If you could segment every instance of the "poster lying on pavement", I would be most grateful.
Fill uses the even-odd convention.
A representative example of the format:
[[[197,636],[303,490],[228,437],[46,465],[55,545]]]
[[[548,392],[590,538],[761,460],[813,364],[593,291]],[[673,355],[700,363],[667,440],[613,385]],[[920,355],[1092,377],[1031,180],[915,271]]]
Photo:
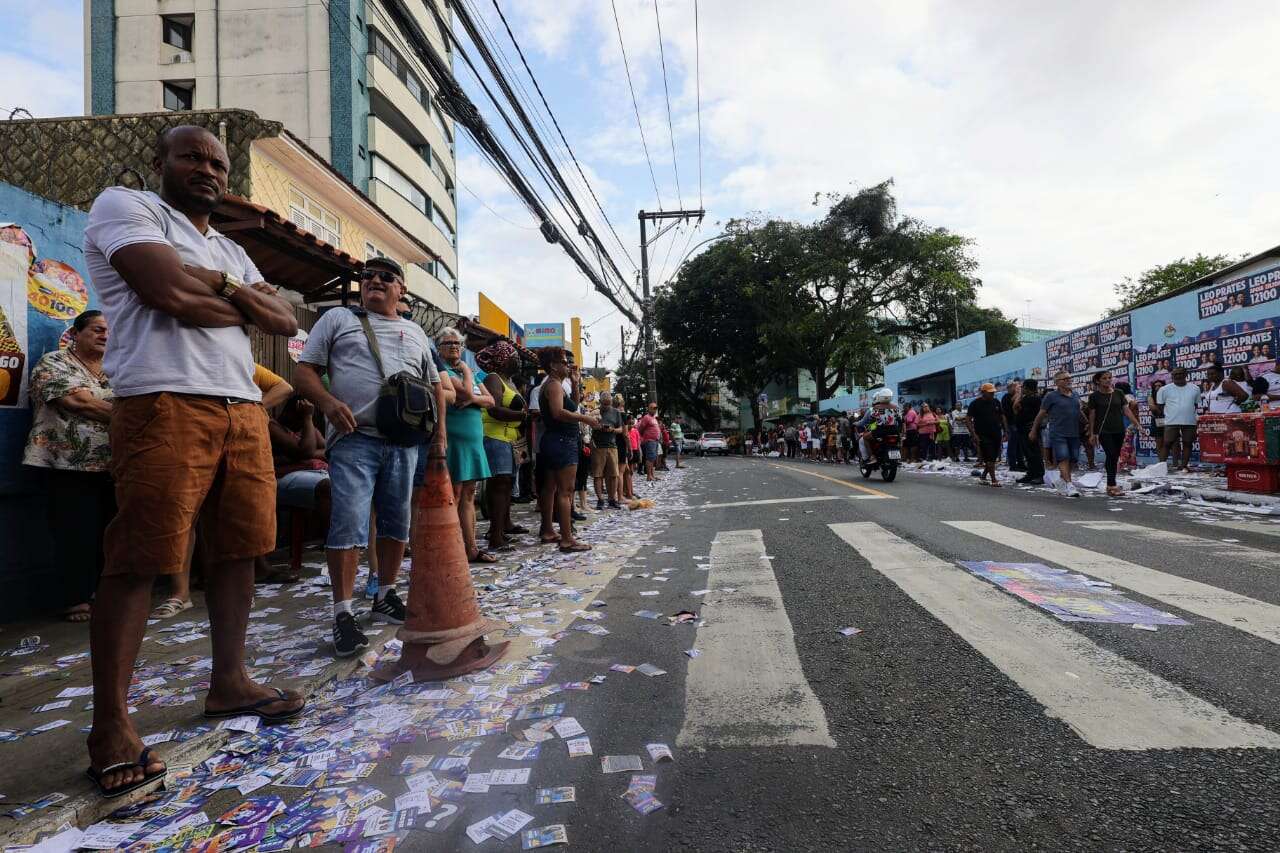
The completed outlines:
[[[1091,579],[1083,575],[1034,563],[1009,563],[990,561],[962,562],[961,566],[976,575],[995,584],[1005,591],[1038,606],[1063,621],[1134,624],[1188,625],[1186,621],[1168,612],[1160,611],[1130,599],[1113,589],[1109,583]]]

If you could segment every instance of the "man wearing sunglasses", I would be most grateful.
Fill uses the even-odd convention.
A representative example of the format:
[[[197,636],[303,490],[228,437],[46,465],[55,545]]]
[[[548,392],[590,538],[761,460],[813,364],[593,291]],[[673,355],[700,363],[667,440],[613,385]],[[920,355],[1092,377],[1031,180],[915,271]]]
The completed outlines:
[[[354,585],[360,549],[368,547],[370,504],[376,510],[379,587],[372,614],[374,620],[402,625],[406,608],[394,589],[409,535],[411,494],[417,454],[428,450],[389,443],[376,428],[376,402],[384,377],[374,357],[359,316],[354,310],[334,308],[325,313],[311,330],[295,373],[298,391],[315,403],[328,419],[326,440],[330,473],[332,511],[326,546],[335,606],[334,647],[337,657],[353,656],[369,645],[356,621],[354,611]],[[435,385],[437,422],[432,448],[443,454],[445,442],[445,399],[429,341],[421,327],[399,315],[397,308],[405,292],[402,268],[394,261],[381,257],[367,260],[360,279],[362,309],[377,340],[386,377],[403,371]],[[320,380],[325,372],[330,377],[328,390]]]

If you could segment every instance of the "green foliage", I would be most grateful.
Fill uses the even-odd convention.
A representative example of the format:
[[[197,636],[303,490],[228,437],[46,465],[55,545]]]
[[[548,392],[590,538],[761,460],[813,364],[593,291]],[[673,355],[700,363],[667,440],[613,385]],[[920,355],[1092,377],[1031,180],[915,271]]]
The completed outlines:
[[[731,221],[725,238],[685,264],[671,286],[660,293],[655,302],[655,320],[664,361],[687,361],[687,367],[668,366],[668,378],[678,386],[706,374],[724,380],[735,394],[753,400],[775,378],[800,367],[813,375],[820,399],[832,396],[836,388],[878,373],[892,338],[903,335],[938,341],[951,339],[959,308],[962,334],[985,328],[998,346],[1016,340],[1016,328],[996,310],[978,308],[974,303],[979,282],[968,239],[899,214],[888,182],[848,195],[827,195],[828,213],[811,225],[772,219]],[[697,391],[676,395],[686,399]]]
[[[1109,314],[1121,313],[1148,301],[1173,293],[1194,281],[1243,259],[1221,254],[1212,256],[1198,254],[1192,258],[1181,258],[1169,263],[1153,267],[1140,274],[1137,278],[1127,277],[1114,285],[1114,290],[1121,303]]]
[[[1018,329],[1016,324],[1005,316],[998,308],[984,308],[972,303],[962,303],[958,305],[959,333],[961,337],[980,331],[986,332],[987,354],[994,354],[1016,348],[1020,345]],[[953,334],[933,338],[935,345],[954,339]]]

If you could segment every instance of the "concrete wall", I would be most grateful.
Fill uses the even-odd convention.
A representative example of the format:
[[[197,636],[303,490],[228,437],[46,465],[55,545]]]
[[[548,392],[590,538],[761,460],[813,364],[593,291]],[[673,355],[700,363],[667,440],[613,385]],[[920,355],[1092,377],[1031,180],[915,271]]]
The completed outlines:
[[[914,356],[886,365],[884,373],[885,385],[898,394],[898,385],[903,382],[954,368],[958,365],[979,359],[986,355],[985,333],[980,331],[933,348]]]
[[[4,558],[0,563],[0,579],[7,591],[0,599],[0,621],[8,621],[37,612],[38,601],[48,598],[60,582],[49,560],[49,531],[46,518],[45,501],[39,477],[20,463],[30,425],[30,411],[25,401],[20,407],[0,407],[0,541]],[[89,282],[80,248],[86,213],[51,202],[0,182],[0,221],[19,224],[34,244],[37,260],[57,260],[77,270],[86,288],[88,307],[97,307],[97,300]],[[26,318],[26,374],[43,354],[57,347],[70,320],[52,316],[29,303]],[[76,535],[76,531],[57,531],[58,535]]]

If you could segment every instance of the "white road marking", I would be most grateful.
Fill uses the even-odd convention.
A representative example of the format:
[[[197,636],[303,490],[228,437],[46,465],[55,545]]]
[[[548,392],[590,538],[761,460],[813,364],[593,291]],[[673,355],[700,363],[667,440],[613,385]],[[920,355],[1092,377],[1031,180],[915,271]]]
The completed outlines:
[[[859,495],[810,496],[805,497],[749,500],[719,503],[711,503],[693,506],[692,509],[703,509],[762,505],[796,503],[822,501],[853,500],[886,500],[888,496],[876,494],[861,494]]]
[[[1224,542],[1220,539],[1203,538],[1182,533],[1152,528],[1141,525],[1103,520],[1067,521],[1066,523],[1094,530],[1119,532],[1129,536],[1161,544],[1198,549],[1208,552],[1212,559],[1226,557],[1236,559],[1259,568],[1274,570],[1280,563],[1280,556],[1276,552],[1234,543]],[[1223,525],[1218,528],[1219,533],[1235,532],[1235,524],[1229,526]]]
[[[1047,714],[1065,722],[1087,743],[1101,749],[1237,748],[1260,747],[1280,749],[1280,735],[1238,718],[1134,664],[964,570],[930,554],[874,523],[830,524],[830,528],[882,574],[985,657],[1044,707]]]
[[[676,742],[683,746],[715,746],[719,747],[797,745],[836,746],[829,734],[824,710],[806,681],[795,646],[793,630],[784,608],[781,593],[766,553],[761,530],[721,531],[711,545],[708,595],[703,609],[709,625],[698,629],[695,645],[700,654],[690,661],[686,679],[685,720]],[[717,592],[726,588],[736,589],[734,593]]]
[[[1246,632],[1275,643],[1280,643],[1280,607],[1203,583],[1156,570],[1118,558],[995,523],[983,521],[946,521],[945,524],[1019,550],[1078,572],[1104,580],[1180,609]]]
[[[1233,519],[1229,521],[1224,520],[1204,521],[1196,519],[1190,519],[1195,523],[1214,527],[1216,531],[1220,533],[1230,531],[1247,531],[1270,536],[1280,537],[1280,524],[1265,522]]]

